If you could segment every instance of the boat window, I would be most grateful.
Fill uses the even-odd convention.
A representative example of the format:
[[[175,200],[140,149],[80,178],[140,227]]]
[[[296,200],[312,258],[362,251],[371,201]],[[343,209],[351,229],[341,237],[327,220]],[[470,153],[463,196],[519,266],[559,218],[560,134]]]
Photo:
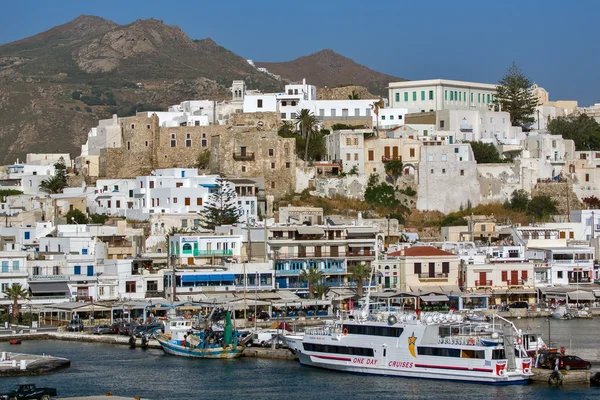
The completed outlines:
[[[421,355],[427,356],[450,357],[460,357],[461,352],[460,349],[449,348],[435,347],[418,347],[418,354]]]
[[[498,349],[492,351],[492,359],[495,360],[499,360],[506,359],[504,349]]]
[[[347,330],[348,334],[366,335],[379,336],[394,337],[398,337],[403,333],[403,328],[397,327],[376,326],[360,325],[344,325],[342,329]]]
[[[463,349],[462,352],[462,358],[470,358],[481,359],[485,359],[485,351],[483,350],[470,350],[472,349],[467,350]]]
[[[326,345],[310,343],[303,343],[304,350],[318,352],[327,353],[346,354],[351,355],[373,357],[374,353],[373,349],[369,348],[350,347],[344,346]]]

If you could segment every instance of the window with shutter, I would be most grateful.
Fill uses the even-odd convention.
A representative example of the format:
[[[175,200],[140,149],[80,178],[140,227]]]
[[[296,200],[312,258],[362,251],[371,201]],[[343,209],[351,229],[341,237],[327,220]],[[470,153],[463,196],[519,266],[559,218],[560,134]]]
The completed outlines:
[[[414,273],[417,274],[421,274],[421,263],[414,263]]]
[[[504,282],[508,281],[508,278],[507,271],[502,271],[502,281]]]
[[[442,262],[442,273],[447,274],[449,274],[450,264],[449,262]]]
[[[528,278],[528,272],[527,270],[523,270],[521,276],[523,280],[527,280]]]

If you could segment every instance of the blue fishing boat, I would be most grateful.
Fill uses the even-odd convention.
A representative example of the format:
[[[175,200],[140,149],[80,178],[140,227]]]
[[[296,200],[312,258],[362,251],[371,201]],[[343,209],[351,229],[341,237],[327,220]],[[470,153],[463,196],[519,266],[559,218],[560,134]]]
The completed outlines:
[[[194,330],[190,319],[179,318],[168,320],[165,324],[164,332],[156,332],[154,335],[155,339],[160,343],[164,351],[168,354],[179,356],[197,358],[236,358],[241,356],[244,348],[239,342],[239,333],[233,329],[230,311],[225,311],[225,327],[221,330],[213,329],[209,322],[205,329],[198,331]]]

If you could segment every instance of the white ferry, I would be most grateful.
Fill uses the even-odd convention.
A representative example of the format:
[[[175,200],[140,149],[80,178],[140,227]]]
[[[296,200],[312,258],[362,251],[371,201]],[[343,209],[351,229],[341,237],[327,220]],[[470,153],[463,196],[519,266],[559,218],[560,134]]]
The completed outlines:
[[[460,315],[453,314],[421,313],[420,318],[415,314],[390,311],[370,313],[367,299],[366,307],[354,314],[350,319],[339,321],[333,325],[306,329],[301,348],[297,352],[300,362],[304,365],[348,372],[416,378],[437,379],[493,384],[515,384],[526,383],[531,375],[532,361],[523,345],[523,336],[510,321],[504,320],[501,333],[490,328],[490,324],[464,323]]]

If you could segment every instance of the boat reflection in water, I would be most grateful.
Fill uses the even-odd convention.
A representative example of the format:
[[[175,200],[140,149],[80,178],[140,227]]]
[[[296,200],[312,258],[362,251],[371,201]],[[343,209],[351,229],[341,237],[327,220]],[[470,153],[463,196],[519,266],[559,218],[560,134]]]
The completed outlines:
[[[191,320],[182,318],[169,319],[165,324],[164,332],[158,332],[154,334],[155,338],[161,345],[164,351],[168,354],[186,357],[201,358],[236,358],[241,356],[244,348],[239,342],[239,333],[233,329],[230,311],[225,311],[225,326],[221,329],[210,322],[216,317],[213,309],[204,330],[197,331],[193,329]]]

